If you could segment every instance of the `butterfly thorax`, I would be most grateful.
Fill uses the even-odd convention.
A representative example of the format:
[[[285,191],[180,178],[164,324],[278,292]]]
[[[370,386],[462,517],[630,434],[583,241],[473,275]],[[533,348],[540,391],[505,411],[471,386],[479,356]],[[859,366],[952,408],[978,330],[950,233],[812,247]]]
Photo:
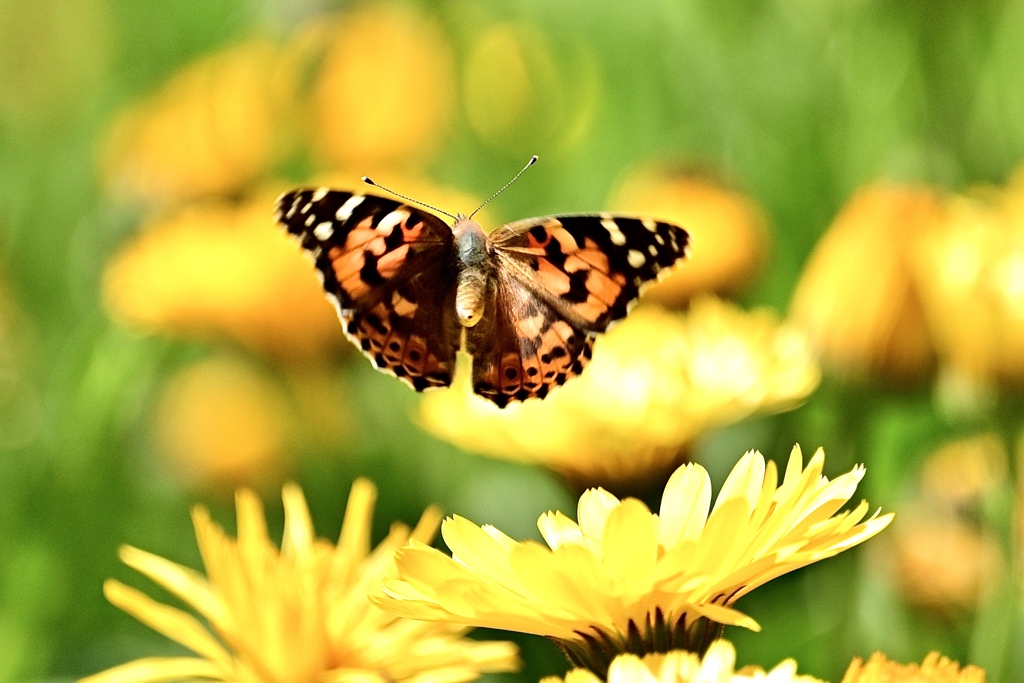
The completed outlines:
[[[453,228],[459,267],[456,297],[456,310],[459,321],[464,327],[472,327],[478,323],[484,312],[487,283],[487,269],[489,261],[488,240],[480,225],[464,216],[459,215]]]

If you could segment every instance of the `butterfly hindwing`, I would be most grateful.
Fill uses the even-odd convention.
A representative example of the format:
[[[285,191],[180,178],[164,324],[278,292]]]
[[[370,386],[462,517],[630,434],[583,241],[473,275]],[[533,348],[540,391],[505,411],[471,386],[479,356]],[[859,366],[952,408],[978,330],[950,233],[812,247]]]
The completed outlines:
[[[502,407],[511,401],[522,401],[532,397],[544,398],[550,390],[582,372],[591,355],[593,336],[569,322],[548,303],[524,287],[510,273],[499,270],[492,280],[484,315],[478,324],[467,330],[467,350],[473,358],[472,371],[472,384],[474,392]]]
[[[685,256],[688,239],[686,231],[669,223],[643,218],[599,214],[553,216],[519,221],[496,230],[488,236],[494,246],[498,260],[526,286],[563,313],[567,320],[590,332],[603,332],[611,323],[625,316],[645,284],[656,280],[661,272]]]
[[[461,333],[454,306],[456,276],[451,228],[435,216],[391,199],[328,189],[300,189],[282,195],[277,204],[277,218],[313,259],[327,293],[336,306],[346,333],[378,367],[403,379],[418,390],[450,384]]]

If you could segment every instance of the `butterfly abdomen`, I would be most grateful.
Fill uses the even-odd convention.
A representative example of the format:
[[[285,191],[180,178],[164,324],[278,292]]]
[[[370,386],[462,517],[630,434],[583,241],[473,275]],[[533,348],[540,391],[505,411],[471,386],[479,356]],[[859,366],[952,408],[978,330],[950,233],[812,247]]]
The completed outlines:
[[[485,311],[485,301],[488,283],[489,249],[486,236],[479,224],[459,216],[453,229],[455,240],[455,246],[459,264],[456,295],[456,312],[460,323],[466,327],[473,327],[478,323]]]

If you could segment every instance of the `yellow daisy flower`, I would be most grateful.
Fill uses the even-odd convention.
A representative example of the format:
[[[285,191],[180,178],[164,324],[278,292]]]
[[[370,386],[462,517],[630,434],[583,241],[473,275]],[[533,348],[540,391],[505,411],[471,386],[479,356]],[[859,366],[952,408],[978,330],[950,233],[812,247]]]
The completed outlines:
[[[440,145],[448,128],[455,100],[455,69],[452,48],[438,21],[400,4],[368,4],[341,16],[329,39],[311,96],[311,146],[329,165],[358,168],[360,172],[372,174],[385,167],[407,168],[411,159],[422,160]]]
[[[767,257],[770,244],[768,221],[763,209],[749,197],[692,173],[679,172],[667,167],[651,165],[628,170],[617,183],[609,201],[612,210],[656,216],[685,227],[691,238],[690,257],[684,267],[674,270],[644,293],[644,299],[671,306],[682,304],[701,292],[741,292],[759,272]]]
[[[172,376],[161,391],[155,407],[153,434],[156,447],[178,477],[195,487],[230,492],[240,486],[262,488],[272,483],[276,488],[291,468],[289,438],[296,428],[293,410],[282,388],[250,364],[226,357],[214,356],[185,367]]]
[[[580,489],[600,485],[620,491],[642,491],[662,485],[674,468],[686,459],[688,445],[703,432],[760,413],[777,412],[793,408],[814,391],[820,379],[819,368],[801,334],[779,323],[776,315],[766,310],[745,311],[733,304],[707,297],[696,300],[687,315],[680,316],[656,307],[641,307],[596,343],[593,359],[584,372],[542,401],[530,401],[500,409],[470,393],[465,372],[456,379],[455,391],[428,393],[421,402],[421,419],[428,430],[470,451],[550,467]]]
[[[366,479],[354,482],[337,546],[315,537],[304,496],[295,484],[284,487],[285,529],[280,551],[269,539],[261,503],[250,490],[237,493],[238,539],[229,538],[201,506],[193,509],[193,521],[207,576],[130,546],[121,549],[122,560],[192,607],[208,624],[204,624],[189,613],[161,603],[115,580],[106,581],[103,592],[113,604],[193,652],[196,656],[142,658],[84,679],[81,683],[149,683],[203,680],[246,683],[277,683],[293,681],[456,683],[473,680],[484,672],[515,670],[517,663],[516,646],[503,642],[481,642],[463,638],[466,627],[404,620],[383,612],[367,602],[367,592],[393,570],[393,552],[410,538],[426,543],[433,536],[440,514],[429,508],[414,531],[397,523],[383,542],[370,551],[370,520],[377,490]]]
[[[253,39],[202,58],[184,68],[153,95],[128,108],[115,119],[104,143],[101,167],[110,188],[149,200],[172,201],[236,192],[261,175],[288,151],[291,120],[297,69],[278,45],[263,39]]]
[[[887,558],[891,567],[889,574],[903,601],[941,617],[956,618],[977,609],[1000,583],[1006,573],[998,539],[995,534],[959,518],[949,511],[919,503],[901,510],[901,523],[887,539],[883,556]]]
[[[904,665],[892,662],[880,653],[876,653],[864,664],[860,658],[854,658],[841,683],[985,683],[985,673],[983,669],[972,665],[963,667],[936,652],[928,654],[921,665],[913,664]]]
[[[789,319],[805,332],[826,366],[840,374],[857,377],[875,375],[904,383],[925,379],[932,369],[935,354],[921,302],[914,283],[911,256],[914,245],[939,220],[941,204],[936,194],[926,188],[911,188],[879,183],[861,189],[849,200],[809,257],[792,297]],[[868,266],[872,276],[864,277]]]
[[[130,326],[148,331],[186,337],[232,337],[250,348],[283,358],[320,358],[332,348],[346,348],[335,311],[326,300],[314,271],[295,244],[273,223],[272,208],[277,192],[262,192],[240,204],[213,202],[186,208],[147,226],[142,233],[119,250],[105,268],[103,286],[104,304],[113,317]]]
[[[736,650],[730,642],[717,639],[708,649],[703,658],[694,653],[677,650],[664,654],[649,654],[641,658],[632,654],[620,655],[613,660],[606,674],[600,676],[586,669],[573,669],[562,678],[550,677],[542,679],[542,683],[636,683],[821,683],[818,678],[796,674],[796,662],[790,659],[783,662],[767,673],[759,667],[745,667],[737,672],[735,668]]]
[[[1024,385],[1024,176],[1023,172],[1006,190],[978,190],[972,195],[955,197],[948,202],[945,222],[920,242],[915,252],[916,281],[922,295],[925,313],[939,353],[951,375],[979,385],[1001,381],[1019,387]]]
[[[480,527],[459,516],[446,519],[441,530],[452,557],[415,540],[397,554],[398,578],[386,579],[372,599],[387,610],[402,616],[545,635],[555,641],[574,665],[602,672],[618,653],[644,654],[679,649],[703,652],[728,624],[758,630],[758,623],[732,606],[746,593],[780,575],[836,554],[877,534],[889,524],[893,515],[876,513],[866,520],[867,501],[846,512],[837,512],[851,499],[865,470],[860,466],[830,482],[823,474],[824,454],[819,448],[804,470],[801,450],[794,447],[780,487],[775,464],[753,450],[744,455],[728,477],[712,509],[710,476],[699,464],[688,464],[675,471],[665,488],[659,513],[652,513],[639,499],[620,500],[601,488],[587,490],[579,499],[577,523],[558,511],[542,514],[537,524],[548,547],[532,541],[517,542],[490,525]]]

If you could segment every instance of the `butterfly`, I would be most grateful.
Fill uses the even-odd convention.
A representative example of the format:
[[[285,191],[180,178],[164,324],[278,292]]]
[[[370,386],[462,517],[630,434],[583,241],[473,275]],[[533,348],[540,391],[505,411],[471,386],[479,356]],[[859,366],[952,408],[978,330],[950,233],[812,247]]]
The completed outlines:
[[[394,374],[418,391],[450,386],[459,348],[472,355],[472,390],[502,408],[510,402],[546,396],[550,390],[580,373],[591,357],[595,336],[626,315],[643,287],[685,256],[689,235],[680,227],[653,219],[606,214],[548,216],[517,221],[487,233],[469,217],[458,215],[451,226],[434,214],[387,197],[325,188],[303,188],[284,193],[277,201],[276,218],[312,258],[327,295],[337,309],[346,334],[380,370]]]

